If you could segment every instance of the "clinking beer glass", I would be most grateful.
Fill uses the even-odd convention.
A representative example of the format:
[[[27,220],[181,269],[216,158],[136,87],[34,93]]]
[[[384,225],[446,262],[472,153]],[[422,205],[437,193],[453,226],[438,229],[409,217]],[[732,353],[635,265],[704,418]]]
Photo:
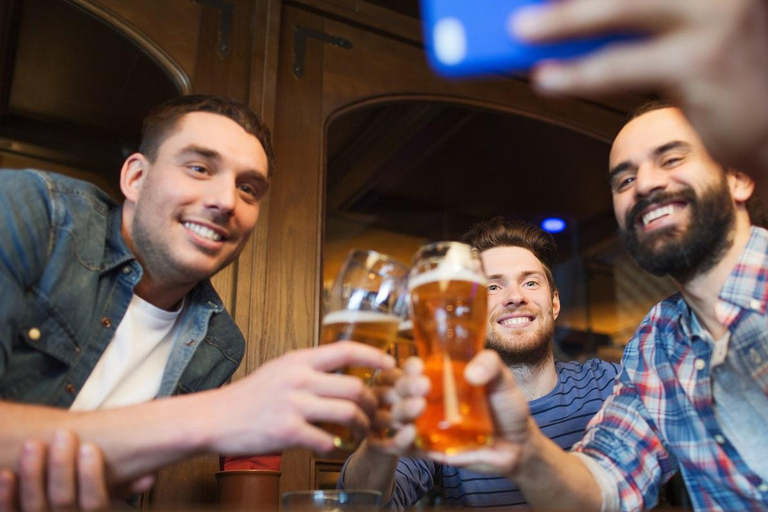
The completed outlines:
[[[485,387],[471,385],[464,379],[464,370],[469,360],[484,347],[487,321],[487,285],[479,255],[467,245],[455,242],[440,242],[423,246],[415,255],[408,286],[411,297],[413,329],[419,355],[425,362],[424,372],[431,382],[431,389],[427,397],[426,411],[416,420],[417,437],[416,446],[425,450],[453,453],[489,444],[492,440],[493,425],[489,410]]]
[[[408,267],[387,255],[373,251],[352,250],[341,268],[328,295],[319,344],[323,345],[343,340],[351,340],[366,344],[385,351],[394,340],[401,320],[398,315],[406,296]],[[347,428],[337,424],[322,424],[321,427],[335,435],[334,443],[337,448],[348,450],[355,449],[356,442]],[[344,370],[344,374],[357,376],[368,385],[372,384],[376,369],[351,367]]]

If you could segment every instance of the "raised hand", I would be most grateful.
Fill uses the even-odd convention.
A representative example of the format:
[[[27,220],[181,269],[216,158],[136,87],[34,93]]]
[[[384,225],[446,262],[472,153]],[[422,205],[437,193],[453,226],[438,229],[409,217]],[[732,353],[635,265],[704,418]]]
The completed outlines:
[[[372,367],[387,369],[394,368],[394,359],[380,350],[358,343],[343,341],[316,348],[294,351],[265,364],[252,374],[219,391],[212,404],[215,410],[206,412],[216,424],[213,428],[220,432],[214,442],[217,451],[229,454],[271,453],[292,447],[305,447],[320,453],[330,453],[334,448],[333,435],[316,426],[317,423],[334,423],[348,426],[358,438],[365,438],[379,403],[374,394],[358,377],[328,373],[349,366]]]
[[[760,109],[768,92],[768,3],[764,0],[570,0],[547,3],[546,7],[535,7],[520,13],[510,22],[510,30],[522,37],[539,42],[570,37],[629,30],[647,34],[646,38],[631,43],[616,45],[574,61],[544,63],[533,72],[532,81],[540,92],[592,95],[629,91],[654,92],[678,103],[699,133],[713,157],[724,165],[752,173],[757,180],[768,165],[768,118]]]

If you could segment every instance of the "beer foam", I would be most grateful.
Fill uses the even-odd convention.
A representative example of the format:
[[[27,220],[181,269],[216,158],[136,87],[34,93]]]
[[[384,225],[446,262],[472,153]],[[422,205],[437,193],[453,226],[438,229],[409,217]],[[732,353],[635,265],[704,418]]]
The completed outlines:
[[[439,267],[429,271],[409,278],[408,287],[409,291],[426,284],[434,282],[464,281],[474,283],[481,285],[485,285],[487,281],[484,276],[481,276],[467,269],[463,269],[456,271],[445,269]]]
[[[324,316],[322,323],[324,325],[339,323],[351,323],[374,322],[391,323],[400,324],[400,317],[390,314],[371,311],[347,310],[340,310],[331,312]]]

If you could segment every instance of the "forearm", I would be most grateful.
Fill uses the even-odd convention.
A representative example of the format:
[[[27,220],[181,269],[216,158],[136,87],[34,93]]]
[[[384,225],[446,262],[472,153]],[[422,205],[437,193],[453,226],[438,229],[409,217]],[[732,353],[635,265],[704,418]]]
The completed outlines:
[[[0,467],[12,467],[24,442],[31,439],[37,439],[49,444],[55,431],[64,430],[76,433],[83,442],[94,442],[102,449],[107,463],[110,482],[122,482],[145,475],[169,464],[195,454],[210,451],[213,433],[209,413],[205,410],[208,392],[194,395],[158,400],[135,406],[91,412],[70,412],[66,410],[40,406],[0,402],[0,415],[3,419],[0,429]]]
[[[534,508],[553,509],[571,509],[583,511],[600,511],[602,504],[602,497],[600,487],[590,472],[578,457],[564,451],[537,429],[534,429],[531,439],[523,449],[520,465],[515,473],[509,477],[515,481],[528,501]]]
[[[344,487],[350,489],[368,489],[377,490],[382,493],[382,503],[388,502],[393,492],[395,483],[395,476],[398,460],[398,456],[382,453],[370,448],[365,440],[358,450],[350,456],[343,477]]]

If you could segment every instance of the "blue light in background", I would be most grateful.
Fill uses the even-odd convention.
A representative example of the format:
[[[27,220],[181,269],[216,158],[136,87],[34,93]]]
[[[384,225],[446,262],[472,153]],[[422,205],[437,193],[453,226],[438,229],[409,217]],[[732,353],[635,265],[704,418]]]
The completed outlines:
[[[550,233],[559,233],[566,229],[566,222],[562,219],[553,217],[545,219],[541,222],[541,228],[546,231]]]

